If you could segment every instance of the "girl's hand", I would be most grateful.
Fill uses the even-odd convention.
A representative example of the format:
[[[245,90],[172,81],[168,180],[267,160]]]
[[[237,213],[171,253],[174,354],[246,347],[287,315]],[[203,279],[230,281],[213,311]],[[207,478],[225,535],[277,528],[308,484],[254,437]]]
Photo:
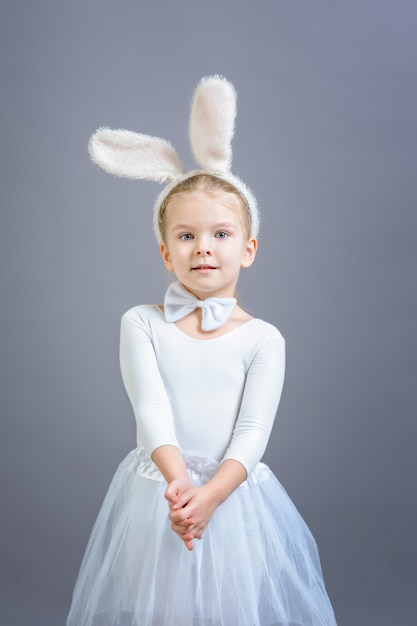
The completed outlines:
[[[170,509],[174,507],[178,502],[180,497],[187,491],[193,487],[189,479],[184,477],[180,477],[173,480],[169,483],[167,488],[165,492],[165,497],[169,504]]]
[[[189,551],[193,549],[193,538],[201,539],[202,535],[216,508],[226,500],[231,494],[247,477],[245,468],[240,462],[231,459],[223,461],[215,475],[209,482],[202,487],[198,488],[193,487],[188,477],[175,478],[169,482],[165,495],[170,505],[170,512],[169,516],[172,528],[184,542]]]
[[[165,492],[165,497],[169,504],[170,512],[177,510],[179,506],[180,498],[182,502],[187,501],[187,497],[185,494],[193,488],[191,483],[188,479],[182,478],[177,478],[170,482]],[[194,536],[192,532],[190,532],[190,527],[195,524],[193,519],[184,519],[181,523],[177,524],[175,528],[171,523],[172,528],[184,542],[188,550],[193,550],[193,542]]]
[[[171,520],[171,527],[184,541],[188,549],[192,549],[192,538],[201,539],[204,531],[219,503],[214,497],[208,485],[198,488],[192,487],[182,492],[178,492],[176,500],[170,508],[169,520]]]

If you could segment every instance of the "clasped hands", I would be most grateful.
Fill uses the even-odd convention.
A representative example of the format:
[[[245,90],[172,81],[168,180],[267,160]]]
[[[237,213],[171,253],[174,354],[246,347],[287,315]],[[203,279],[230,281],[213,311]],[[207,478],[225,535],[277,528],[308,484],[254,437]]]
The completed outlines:
[[[193,540],[202,538],[203,533],[214,512],[218,505],[212,493],[208,484],[201,487],[194,487],[188,479],[184,478],[176,478],[169,483],[165,493],[165,497],[168,502],[170,511],[168,516],[171,522],[171,528],[183,541],[188,550],[193,550]]]

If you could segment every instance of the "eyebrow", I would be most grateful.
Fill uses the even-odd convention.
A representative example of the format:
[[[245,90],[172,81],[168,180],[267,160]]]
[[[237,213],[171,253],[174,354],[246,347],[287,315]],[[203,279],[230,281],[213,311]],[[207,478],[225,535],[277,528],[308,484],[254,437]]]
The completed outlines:
[[[172,228],[172,232],[181,231],[187,231],[191,230],[191,231],[195,229],[195,226],[193,226],[189,224],[177,224]],[[214,225],[213,229],[216,230],[228,229],[229,230],[234,230],[235,226],[232,223],[228,222],[222,222]]]

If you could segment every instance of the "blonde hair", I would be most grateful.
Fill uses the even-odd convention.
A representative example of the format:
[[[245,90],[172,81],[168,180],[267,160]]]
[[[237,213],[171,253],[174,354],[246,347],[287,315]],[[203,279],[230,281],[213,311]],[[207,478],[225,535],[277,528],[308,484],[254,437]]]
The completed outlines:
[[[247,204],[241,193],[229,182],[212,174],[206,173],[199,173],[194,176],[187,178],[181,182],[171,190],[162,203],[159,209],[157,222],[159,231],[163,240],[165,239],[166,217],[167,207],[172,199],[178,195],[195,191],[214,191],[232,194],[238,199],[242,212],[248,236],[249,238],[251,231],[251,215]]]

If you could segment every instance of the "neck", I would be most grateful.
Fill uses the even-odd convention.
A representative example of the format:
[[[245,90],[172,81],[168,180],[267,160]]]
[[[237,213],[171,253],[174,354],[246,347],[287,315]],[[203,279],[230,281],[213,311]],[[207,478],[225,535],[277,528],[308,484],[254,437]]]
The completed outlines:
[[[237,297],[233,289],[227,289],[210,292],[205,292],[189,289],[191,288],[186,287],[183,283],[179,282],[180,285],[189,293],[194,296],[199,300],[203,301],[209,298],[219,298],[223,299],[230,298],[237,298]]]

